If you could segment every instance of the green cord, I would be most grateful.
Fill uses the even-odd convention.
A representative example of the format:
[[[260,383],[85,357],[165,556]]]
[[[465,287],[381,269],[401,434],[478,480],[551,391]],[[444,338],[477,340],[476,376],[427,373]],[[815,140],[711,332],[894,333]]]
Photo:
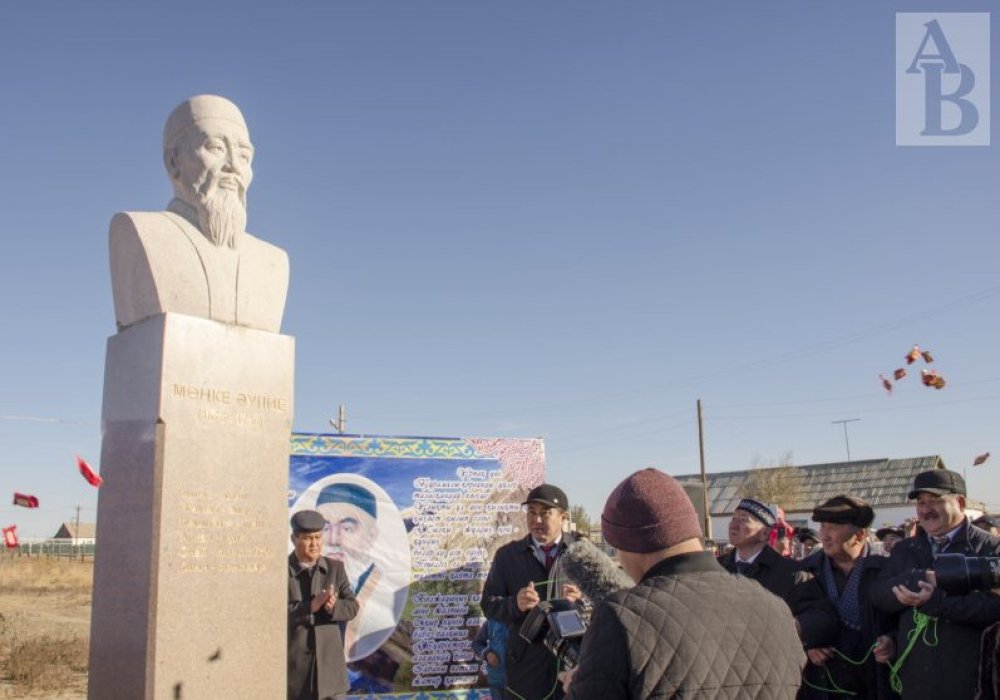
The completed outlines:
[[[555,683],[549,693],[540,700],[548,700],[553,695],[560,683],[558,678],[559,668],[559,659],[555,658],[555,668],[557,677]],[[520,700],[527,700],[515,691],[508,685],[506,688],[509,692]]]
[[[828,666],[824,664],[823,668],[826,672],[831,688],[825,688],[810,683],[804,676],[802,680],[804,684],[814,689],[826,692],[844,694],[853,696],[858,694],[856,692],[847,690],[840,687],[834,680]],[[868,651],[861,661],[855,661],[844,654],[836,648],[832,648],[832,651],[843,660],[853,665],[860,666],[866,663],[869,657],[878,644],[876,641],[868,650]]]
[[[902,695],[902,682],[898,675],[901,667],[920,637],[927,646],[934,647],[938,645],[937,630],[937,618],[925,614],[914,608],[913,610],[914,628],[907,633],[908,643],[906,648],[894,664],[890,665],[890,685],[895,693]],[[927,637],[929,630],[933,637],[933,642]]]

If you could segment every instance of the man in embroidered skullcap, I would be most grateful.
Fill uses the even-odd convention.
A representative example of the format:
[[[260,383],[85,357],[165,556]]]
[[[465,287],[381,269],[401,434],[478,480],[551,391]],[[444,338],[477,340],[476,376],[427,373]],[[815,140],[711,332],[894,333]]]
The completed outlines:
[[[794,698],[800,682],[800,670],[804,657],[788,606],[747,577],[731,575],[719,566],[712,553],[703,550],[699,518],[683,487],[671,476],[652,468],[637,471],[618,485],[608,498],[601,518],[603,539],[618,550],[619,562],[637,585],[610,594],[594,611],[591,624],[584,637],[578,667],[566,678],[570,700],[615,700],[625,698]]]
[[[880,614],[871,605],[869,599],[870,591],[887,561],[886,557],[873,553],[868,542],[868,529],[874,517],[874,511],[867,502],[852,495],[844,494],[829,499],[816,507],[812,514],[812,520],[818,523],[821,548],[801,562],[802,568],[813,574],[837,612],[839,627],[835,642],[826,647],[808,650],[810,665],[805,672],[806,685],[800,698],[827,698],[826,694],[817,688],[833,689],[838,687],[856,694],[860,698],[889,697],[888,669],[884,662],[892,656],[893,646],[889,635],[895,622],[893,616]],[[852,664],[844,658],[865,662],[860,665]],[[874,644],[874,653],[867,654]]]
[[[917,474],[908,496],[916,505],[916,515],[923,532],[896,544],[885,569],[872,591],[872,600],[881,611],[898,616],[895,640],[899,651],[907,647],[909,633],[919,625],[929,624],[928,634],[920,633],[901,666],[899,676],[905,698],[972,698],[975,692],[980,656],[980,639],[984,629],[1000,620],[1000,597],[979,590],[962,595],[947,594],[935,586],[932,569],[935,557],[943,553],[960,554],[966,557],[1000,557],[1000,539],[972,525],[966,515],[966,484],[961,474],[944,469],[934,469]],[[938,643],[932,647],[926,643],[935,636]]]
[[[777,522],[777,517],[770,507],[753,498],[745,498],[737,505],[728,528],[729,541],[735,548],[717,560],[728,572],[746,576],[755,580],[767,590],[784,600],[794,617],[797,631],[805,649],[828,646],[835,641],[838,628],[836,612],[811,574],[800,570],[796,561],[782,556],[772,547],[768,545],[770,532]]]

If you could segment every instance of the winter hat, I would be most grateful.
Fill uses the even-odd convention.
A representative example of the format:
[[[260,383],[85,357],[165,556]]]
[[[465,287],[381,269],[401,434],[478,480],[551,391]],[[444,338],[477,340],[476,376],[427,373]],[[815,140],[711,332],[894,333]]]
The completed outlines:
[[[602,515],[602,534],[606,542],[618,549],[635,553],[646,553],[668,548],[683,541],[702,536],[698,515],[692,503],[681,485],[672,477],[653,468],[647,468],[634,473],[619,484],[607,499]]]

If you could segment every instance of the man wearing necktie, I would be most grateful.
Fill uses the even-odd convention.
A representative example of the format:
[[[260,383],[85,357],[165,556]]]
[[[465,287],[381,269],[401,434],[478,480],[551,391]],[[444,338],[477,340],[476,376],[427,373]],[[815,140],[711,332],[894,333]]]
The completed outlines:
[[[527,536],[504,545],[496,552],[483,590],[481,605],[486,618],[507,624],[509,634],[505,663],[507,675],[506,699],[511,700],[558,700],[563,694],[557,679],[557,659],[541,642],[529,643],[519,635],[520,626],[530,610],[544,600],[560,598],[576,601],[580,596],[579,589],[562,576],[559,558],[574,538],[572,533],[562,531],[568,519],[568,500],[564,492],[554,485],[543,484],[530,491],[523,505],[526,509]]]
[[[980,652],[980,639],[984,629],[1000,620],[1000,597],[979,590],[963,595],[950,595],[935,587],[932,569],[935,557],[942,552],[962,554],[967,557],[1000,556],[1000,539],[971,525],[966,514],[966,484],[961,474],[943,469],[936,469],[917,474],[908,498],[916,501],[916,514],[923,532],[895,544],[887,565],[872,591],[873,604],[885,613],[900,614],[895,638],[897,650],[905,649],[909,641],[908,635],[923,618],[913,612],[929,616],[937,639],[935,647],[926,642],[934,638],[933,633],[917,634],[917,640],[899,670],[903,698],[972,698],[975,692]],[[942,674],[942,664],[946,660],[947,672]]]
[[[729,525],[729,541],[735,549],[717,559],[727,571],[754,579],[770,592],[785,601],[792,613],[800,640],[806,650],[831,644],[835,639],[838,627],[836,612],[812,574],[799,570],[796,561],[782,556],[768,545],[770,531],[777,521],[774,511],[762,502],[752,498],[744,498],[736,507]]]

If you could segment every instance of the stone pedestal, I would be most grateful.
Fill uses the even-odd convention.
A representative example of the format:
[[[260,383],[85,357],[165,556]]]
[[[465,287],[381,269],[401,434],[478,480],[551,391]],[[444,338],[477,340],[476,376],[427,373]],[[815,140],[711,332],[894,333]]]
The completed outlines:
[[[293,389],[294,338],[177,314],[164,314],[147,319],[109,338],[105,374],[101,471],[104,481],[99,494],[88,697],[92,700],[193,700],[220,698],[275,700],[286,696],[287,614],[287,489]]]

